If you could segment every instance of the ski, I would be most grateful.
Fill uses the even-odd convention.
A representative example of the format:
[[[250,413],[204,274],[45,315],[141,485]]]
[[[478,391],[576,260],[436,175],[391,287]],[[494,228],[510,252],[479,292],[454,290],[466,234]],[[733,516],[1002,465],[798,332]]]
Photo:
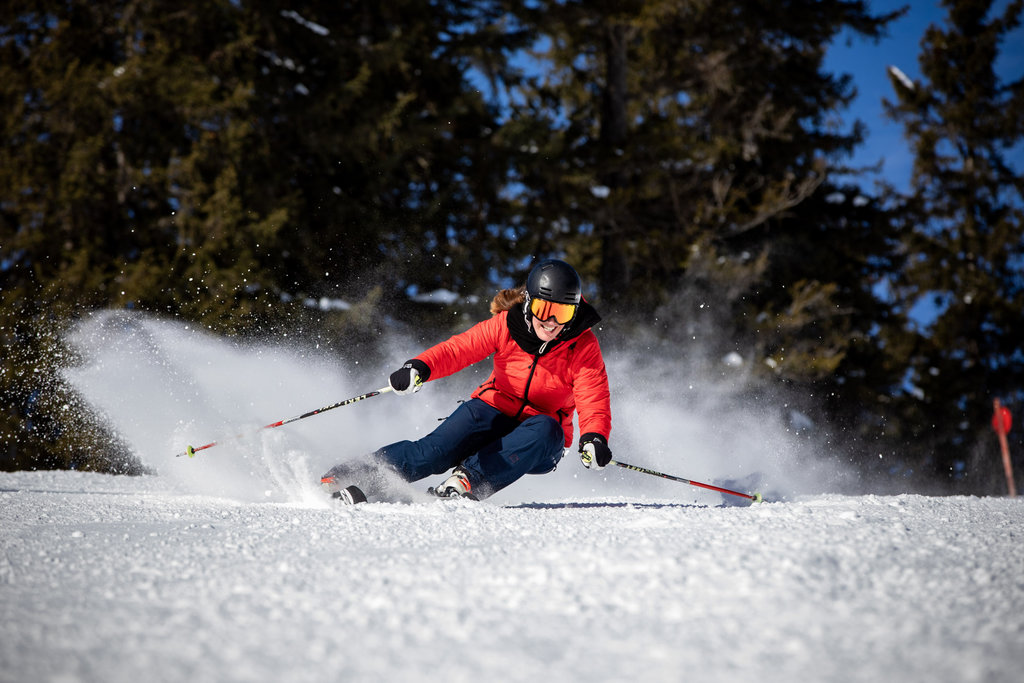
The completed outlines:
[[[346,505],[353,505],[367,502],[367,498],[361,489],[354,485],[351,485],[347,487],[331,494],[332,499]]]

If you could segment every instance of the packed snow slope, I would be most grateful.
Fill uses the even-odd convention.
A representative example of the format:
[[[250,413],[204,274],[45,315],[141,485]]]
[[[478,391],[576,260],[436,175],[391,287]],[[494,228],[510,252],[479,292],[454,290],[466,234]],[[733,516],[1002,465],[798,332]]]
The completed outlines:
[[[425,434],[486,376],[487,368],[472,368],[407,397],[386,394],[271,430],[261,427],[386,385],[387,368],[360,368],[356,360],[327,361],[315,347],[237,345],[171,321],[109,312],[88,318],[75,330],[65,380],[89,407],[107,420],[117,437],[152,474],[132,478],[77,472],[0,473],[0,683],[81,682],[582,681],[1021,681],[1024,668],[1024,500],[851,495],[850,478],[774,406],[743,406],[734,400],[744,366],[733,357],[720,368],[663,367],[640,348],[636,358],[609,357],[615,459],[691,479],[766,494],[761,505],[620,468],[588,472],[570,452],[553,474],[525,478],[485,502],[427,500],[424,480],[410,489],[413,502],[334,507],[318,488],[319,475],[338,461],[358,458],[386,443]],[[391,338],[389,354],[399,363],[421,350],[418,343]],[[217,440],[219,444],[188,459],[184,450]]]
[[[0,680],[12,683],[55,681],[125,682],[150,681],[716,681],[1021,681],[1024,662],[1024,500],[824,495],[747,507],[713,507],[668,500],[606,498],[503,505],[452,501],[332,507],[328,504],[253,502],[190,493],[158,477],[124,477],[70,472],[0,473]]]

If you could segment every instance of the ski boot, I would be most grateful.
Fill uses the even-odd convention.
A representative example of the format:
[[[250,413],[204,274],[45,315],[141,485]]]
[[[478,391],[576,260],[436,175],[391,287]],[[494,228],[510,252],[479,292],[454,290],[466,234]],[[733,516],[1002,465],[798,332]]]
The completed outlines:
[[[469,480],[463,470],[456,468],[453,472],[441,485],[436,488],[432,487],[428,488],[427,494],[442,498],[464,498],[475,501],[479,499],[471,491],[471,485]]]

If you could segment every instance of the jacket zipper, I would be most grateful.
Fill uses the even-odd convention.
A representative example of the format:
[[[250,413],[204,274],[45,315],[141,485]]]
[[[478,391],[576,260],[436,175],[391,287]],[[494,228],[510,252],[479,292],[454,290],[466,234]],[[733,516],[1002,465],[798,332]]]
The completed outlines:
[[[528,404],[529,404],[528,397],[529,391],[532,381],[540,356],[540,353],[534,355],[529,374],[524,389],[524,394],[521,406],[517,412],[515,419],[519,420]]]

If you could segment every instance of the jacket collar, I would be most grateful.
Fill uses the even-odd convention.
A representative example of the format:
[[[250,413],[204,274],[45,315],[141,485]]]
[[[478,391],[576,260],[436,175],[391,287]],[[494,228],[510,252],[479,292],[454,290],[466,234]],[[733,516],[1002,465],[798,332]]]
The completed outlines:
[[[555,340],[546,343],[541,341],[532,330],[527,321],[528,314],[522,305],[508,310],[507,314],[506,323],[513,339],[522,350],[532,355],[540,355],[548,352],[560,344],[574,339],[593,326],[602,319],[594,308],[587,301],[581,301],[576,316]]]

